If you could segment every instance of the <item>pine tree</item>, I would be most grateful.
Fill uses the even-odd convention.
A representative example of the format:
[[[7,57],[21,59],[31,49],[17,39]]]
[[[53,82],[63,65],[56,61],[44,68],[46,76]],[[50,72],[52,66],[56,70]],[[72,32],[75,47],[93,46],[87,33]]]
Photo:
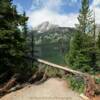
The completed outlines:
[[[97,42],[97,46],[98,50],[97,61],[98,63],[97,66],[98,64],[97,68],[100,72],[100,31],[98,37]]]
[[[99,32],[97,44],[100,51],[100,32]]]
[[[90,63],[89,63],[91,59],[90,58],[88,55],[88,52],[86,52],[86,49],[85,49],[87,45],[86,42],[83,41],[87,41],[87,38],[89,37],[87,37],[82,34],[79,33],[81,32],[76,32],[70,42],[70,49],[68,54],[67,54],[65,59],[66,59],[68,65],[72,67],[74,69],[78,69],[82,71],[86,71],[84,72],[89,71],[90,71]]]
[[[24,69],[23,64],[24,61],[23,56],[25,53],[24,54],[25,44],[24,46],[25,42],[25,39],[21,36],[21,32],[19,28],[18,27],[23,25],[23,22],[24,24],[26,20],[27,22],[27,18],[22,15],[18,14],[16,10],[16,5],[15,7],[12,3],[12,0],[0,0],[0,9],[3,9],[1,10],[0,11],[0,17],[1,15],[0,20],[0,73],[10,70],[9,71],[15,72],[19,72]]]
[[[28,30],[26,21],[24,21],[23,26],[23,36],[26,40],[28,34]],[[26,17],[26,13],[24,11],[23,16],[24,17]]]
[[[92,12],[89,8],[89,0],[82,0],[81,5],[82,3],[82,6],[80,10],[80,13],[78,18],[79,24],[78,29],[81,33],[86,34],[87,32],[87,34],[91,33],[91,32],[93,29],[93,21]]]
[[[94,30],[94,22],[92,14],[92,11],[90,11],[89,6],[89,0],[82,0],[82,7],[80,11],[79,18],[78,16],[79,24],[77,28],[78,30],[76,34],[75,32],[75,34],[71,40],[69,53],[68,54],[66,58],[67,59],[67,63],[71,66],[76,69],[79,69],[83,71],[89,71],[94,67],[96,66],[96,54],[95,56],[96,52],[95,53],[96,49],[94,45],[95,41],[94,37],[94,33],[92,32],[96,32]]]

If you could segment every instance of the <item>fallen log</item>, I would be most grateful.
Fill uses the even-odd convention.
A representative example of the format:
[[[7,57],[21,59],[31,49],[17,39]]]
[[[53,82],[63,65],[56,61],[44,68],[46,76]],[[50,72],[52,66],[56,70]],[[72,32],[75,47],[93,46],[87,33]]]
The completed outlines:
[[[44,73],[42,72],[38,72],[38,71],[33,75],[32,76],[29,80],[28,82],[32,84],[35,82],[40,81],[42,78]]]
[[[15,86],[10,89],[9,89],[7,93],[13,92],[17,90],[21,89],[31,84],[27,83],[24,83],[26,84],[16,84],[16,86]]]
[[[19,77],[19,74],[14,74],[10,80],[5,84],[5,86],[0,89],[0,95],[3,95],[8,92],[8,90],[12,88],[16,83],[16,81]]]
[[[47,72],[48,66],[45,70],[45,73],[44,71],[42,78],[38,81],[34,83],[37,84],[37,85],[42,83],[48,79],[49,78],[47,74]]]

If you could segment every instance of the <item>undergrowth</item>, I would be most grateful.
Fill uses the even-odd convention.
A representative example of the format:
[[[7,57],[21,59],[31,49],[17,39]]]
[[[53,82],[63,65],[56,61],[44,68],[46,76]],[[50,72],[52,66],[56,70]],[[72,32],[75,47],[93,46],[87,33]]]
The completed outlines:
[[[71,76],[67,76],[66,78],[69,83],[70,87],[71,88],[73,88],[71,89],[77,92],[82,93],[84,92],[85,85],[84,81],[82,77],[70,75]]]

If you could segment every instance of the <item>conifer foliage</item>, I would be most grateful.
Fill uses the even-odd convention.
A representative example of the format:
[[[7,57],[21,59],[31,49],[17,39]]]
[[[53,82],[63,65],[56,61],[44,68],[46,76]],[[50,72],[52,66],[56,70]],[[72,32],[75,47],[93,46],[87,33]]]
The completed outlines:
[[[16,6],[12,4],[12,0],[0,0],[0,10],[1,8],[0,13],[0,74],[4,72],[9,70],[10,71],[13,73],[15,72],[19,72],[24,70],[25,69],[24,65],[26,65],[24,60],[23,57],[25,54],[24,52],[26,48],[25,47],[25,40],[20,29],[17,27],[24,25],[22,24],[26,22],[28,18],[27,17],[17,13]]]
[[[77,25],[78,27],[77,26],[77,31],[72,38],[70,42],[70,46],[69,53],[67,54],[65,59],[66,59],[67,64],[70,64],[68,65],[75,69],[78,69],[84,72],[88,72],[96,69],[97,65],[97,58],[98,52],[96,43],[97,39],[96,41],[95,29],[95,25],[93,13],[89,8],[89,0],[82,0],[82,6],[80,10],[79,16],[78,17],[79,25]]]
[[[88,33],[88,34],[92,32],[93,30],[93,20],[94,22],[93,17],[93,13],[89,8],[89,0],[82,0],[81,4],[82,6],[80,10],[80,15],[79,13],[78,19],[79,23],[78,28],[79,31],[84,34]]]

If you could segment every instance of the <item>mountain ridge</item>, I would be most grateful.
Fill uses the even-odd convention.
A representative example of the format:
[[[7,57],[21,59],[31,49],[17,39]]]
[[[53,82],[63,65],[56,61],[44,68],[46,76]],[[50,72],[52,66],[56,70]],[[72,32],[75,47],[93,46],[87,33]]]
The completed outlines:
[[[63,42],[69,41],[71,37],[73,34],[74,32],[75,34],[76,29],[71,27],[61,27],[57,25],[49,23],[50,22],[44,22],[42,23],[36,27],[34,29],[35,33],[36,32],[35,36],[36,44],[47,43],[58,43],[60,41],[65,41]]]
[[[53,31],[58,30],[58,28],[61,29],[76,29],[72,27],[62,27],[58,25],[50,23],[49,21],[46,21],[42,23],[38,25],[38,26],[33,28],[33,30],[37,31],[38,33],[42,33],[52,30],[52,31],[55,30]]]

